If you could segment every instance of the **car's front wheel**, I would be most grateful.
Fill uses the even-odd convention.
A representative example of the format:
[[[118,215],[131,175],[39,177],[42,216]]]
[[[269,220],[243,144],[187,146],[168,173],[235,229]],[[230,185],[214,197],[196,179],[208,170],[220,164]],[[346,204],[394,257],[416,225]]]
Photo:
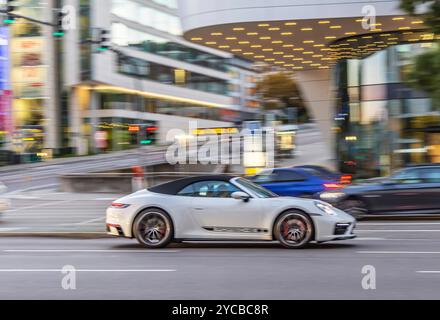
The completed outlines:
[[[275,237],[285,248],[294,249],[299,249],[304,247],[312,240],[314,232],[314,227],[312,222],[309,216],[304,213],[300,211],[295,210],[291,210],[281,215],[277,220],[274,227],[274,233]]]
[[[136,238],[140,244],[147,248],[163,248],[167,246],[171,243],[173,235],[173,227],[172,222],[168,214],[161,210],[157,209],[148,209],[139,214],[134,223],[133,231]]]

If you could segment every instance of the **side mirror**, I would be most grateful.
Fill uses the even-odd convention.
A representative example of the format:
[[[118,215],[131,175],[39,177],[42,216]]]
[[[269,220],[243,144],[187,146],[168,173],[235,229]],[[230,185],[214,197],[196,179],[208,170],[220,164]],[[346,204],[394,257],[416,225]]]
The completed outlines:
[[[243,201],[248,202],[250,200],[250,196],[246,193],[242,192],[235,192],[232,194],[232,198],[234,199]]]

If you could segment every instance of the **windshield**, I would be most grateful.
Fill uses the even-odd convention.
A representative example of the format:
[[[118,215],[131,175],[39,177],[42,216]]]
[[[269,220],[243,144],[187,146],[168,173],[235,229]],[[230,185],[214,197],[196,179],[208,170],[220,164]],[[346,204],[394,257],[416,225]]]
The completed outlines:
[[[279,196],[263,187],[256,184],[246,179],[241,178],[237,180],[237,183],[249,190],[253,193],[259,198],[275,198]]]

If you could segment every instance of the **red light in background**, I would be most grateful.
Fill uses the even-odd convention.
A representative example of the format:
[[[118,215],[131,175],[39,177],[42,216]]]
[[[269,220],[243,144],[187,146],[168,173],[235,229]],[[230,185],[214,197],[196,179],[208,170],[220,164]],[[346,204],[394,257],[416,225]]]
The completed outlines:
[[[329,184],[324,184],[324,187],[328,190],[335,190],[344,188],[344,186],[340,184],[334,183],[327,183]]]
[[[146,130],[148,132],[154,132],[158,131],[158,127],[154,126],[150,127],[147,127]]]

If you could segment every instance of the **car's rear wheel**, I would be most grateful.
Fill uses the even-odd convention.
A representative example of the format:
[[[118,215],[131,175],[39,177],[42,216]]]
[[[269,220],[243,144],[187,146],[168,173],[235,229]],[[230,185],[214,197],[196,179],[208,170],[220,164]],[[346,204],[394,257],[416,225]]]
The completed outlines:
[[[157,209],[147,209],[140,214],[136,219],[134,223],[133,231],[136,238],[140,244],[147,248],[163,248],[167,246],[171,243],[173,235],[173,227],[172,222],[168,214],[161,210]]]
[[[274,227],[274,233],[275,237],[285,248],[294,249],[299,249],[304,247],[312,240],[314,232],[314,227],[310,217],[306,214],[300,211],[295,210],[291,210],[281,215],[277,220]]]
[[[367,206],[363,201],[355,199],[349,199],[342,202],[338,205],[338,208],[349,214],[358,220],[359,220],[368,215],[369,211]]]

